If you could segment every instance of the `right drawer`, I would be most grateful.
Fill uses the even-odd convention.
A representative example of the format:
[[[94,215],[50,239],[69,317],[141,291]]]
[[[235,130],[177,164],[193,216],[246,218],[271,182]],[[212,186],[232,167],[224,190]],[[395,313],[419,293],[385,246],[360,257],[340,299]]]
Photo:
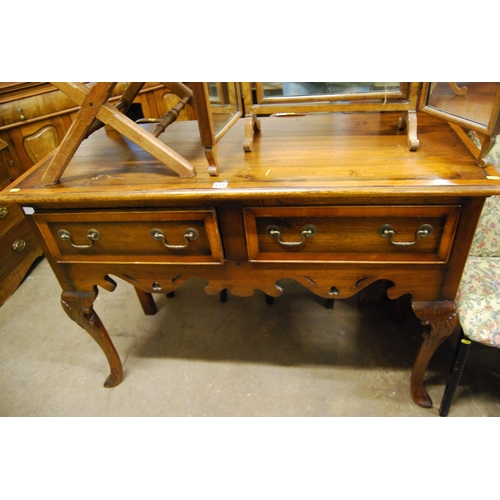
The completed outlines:
[[[460,212],[460,205],[420,206],[406,206],[368,206],[288,207],[244,208],[243,212],[249,261],[313,262],[376,262],[445,263],[449,257]]]

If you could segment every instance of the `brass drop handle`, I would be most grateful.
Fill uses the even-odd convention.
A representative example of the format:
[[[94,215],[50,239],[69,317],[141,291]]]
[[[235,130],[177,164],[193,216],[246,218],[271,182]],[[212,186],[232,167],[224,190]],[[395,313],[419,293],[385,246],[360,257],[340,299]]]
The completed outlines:
[[[290,247],[295,246],[299,246],[305,242],[306,238],[315,236],[317,234],[317,230],[315,226],[309,224],[304,226],[301,232],[301,241],[281,241],[281,232],[278,226],[272,225],[267,226],[265,230],[266,235],[277,240],[281,245]]]
[[[7,207],[0,207],[0,219],[1,219],[5,218],[8,214],[8,210]]]
[[[75,248],[80,249],[84,249],[91,248],[94,242],[99,240],[101,236],[97,230],[93,229],[89,229],[87,233],[87,239],[91,242],[88,244],[77,244],[73,243],[71,235],[67,230],[62,229],[58,231],[58,236],[64,241],[68,242]]]
[[[23,112],[22,108],[17,108],[17,110],[19,114],[20,118],[22,121],[26,120],[26,117]]]
[[[424,224],[420,226],[417,230],[415,234],[415,240],[408,242],[402,242],[394,241],[395,232],[391,225],[387,224],[383,224],[378,230],[378,236],[385,238],[389,238],[390,244],[398,246],[410,246],[416,244],[420,238],[424,238],[432,234],[433,230],[432,226],[428,224]]]
[[[186,244],[180,245],[172,245],[167,243],[164,233],[159,229],[155,228],[150,231],[151,237],[156,240],[161,241],[164,245],[166,247],[173,250],[177,250],[187,248],[190,242],[195,240],[199,237],[198,230],[191,228],[187,228],[185,231],[183,236]]]

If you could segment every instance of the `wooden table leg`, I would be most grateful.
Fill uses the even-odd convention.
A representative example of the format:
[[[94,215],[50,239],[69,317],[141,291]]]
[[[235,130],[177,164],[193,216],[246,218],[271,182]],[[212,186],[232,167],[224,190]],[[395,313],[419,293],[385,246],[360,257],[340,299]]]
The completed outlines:
[[[70,318],[87,331],[102,349],[108,361],[110,368],[110,374],[103,385],[107,388],[115,387],[120,384],[123,378],[123,370],[119,356],[106,330],[100,319],[93,308],[93,304],[97,296],[97,289],[95,292],[63,291],[61,297],[61,301],[63,308]]]
[[[414,363],[411,376],[411,391],[414,402],[421,407],[432,408],[432,401],[425,389],[423,383],[426,370],[431,359],[439,345],[453,333],[458,321],[455,301],[416,301],[412,303],[413,310],[424,326],[429,326],[431,329],[425,332]]]

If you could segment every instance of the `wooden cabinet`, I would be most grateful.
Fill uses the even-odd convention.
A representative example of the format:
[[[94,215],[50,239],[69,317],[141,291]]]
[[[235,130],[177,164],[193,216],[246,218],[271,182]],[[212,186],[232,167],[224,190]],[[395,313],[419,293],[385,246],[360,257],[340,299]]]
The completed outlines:
[[[0,84],[0,138],[9,144],[17,172],[20,173],[24,172],[57,147],[72,123],[72,116],[78,109],[68,98],[47,83],[12,83],[10,84]]]
[[[0,83],[0,190],[4,188],[59,146],[63,138],[69,129],[79,108],[64,94],[49,83],[37,82],[22,82],[20,83]],[[0,213],[7,214],[0,217],[0,246],[1,250],[0,277],[0,307],[19,285],[36,258],[42,255],[42,251],[23,220],[23,213],[14,206],[7,206],[3,204],[0,208]],[[168,111],[167,107],[179,99],[160,83],[148,82],[138,95],[130,111],[134,119],[143,118],[160,118]],[[115,89],[111,103],[116,102],[126,87],[127,83],[119,83]],[[194,109],[188,106],[177,119],[184,120],[195,118]],[[26,244],[17,245],[17,252],[11,246],[21,238]]]
[[[24,219],[23,212],[17,205],[8,203],[0,203],[0,304],[1,306],[19,285],[32,264],[42,253],[41,249],[35,236],[30,229],[28,223]],[[22,173],[22,168],[15,150],[9,138],[4,139],[0,136],[0,189],[5,188]]]

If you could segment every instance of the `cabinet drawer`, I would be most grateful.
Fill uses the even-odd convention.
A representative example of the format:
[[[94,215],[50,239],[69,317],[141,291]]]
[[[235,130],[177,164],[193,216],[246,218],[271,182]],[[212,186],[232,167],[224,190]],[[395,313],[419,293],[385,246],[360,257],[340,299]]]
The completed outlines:
[[[46,92],[41,95],[22,97],[16,100],[11,100],[2,104],[2,113],[0,119],[0,126],[16,125],[18,126],[42,116],[59,112],[66,109],[75,108],[76,106],[66,95],[52,87],[52,91]]]
[[[107,262],[118,263],[139,262],[156,263],[223,263],[223,252],[215,212],[211,209],[195,209],[189,210],[83,212],[33,214],[33,216],[49,247],[53,256],[59,261],[70,262]]]
[[[22,220],[24,216],[21,210],[17,205],[9,204],[0,204],[0,236],[6,233],[11,228],[16,224]]]
[[[15,271],[32,252],[39,252],[38,242],[31,228],[26,220],[22,220],[16,224],[4,233],[0,239],[0,284],[6,279]]]
[[[350,206],[346,207],[289,207],[245,208],[243,212],[249,261],[315,262],[392,262],[445,263],[449,257],[461,206]]]

